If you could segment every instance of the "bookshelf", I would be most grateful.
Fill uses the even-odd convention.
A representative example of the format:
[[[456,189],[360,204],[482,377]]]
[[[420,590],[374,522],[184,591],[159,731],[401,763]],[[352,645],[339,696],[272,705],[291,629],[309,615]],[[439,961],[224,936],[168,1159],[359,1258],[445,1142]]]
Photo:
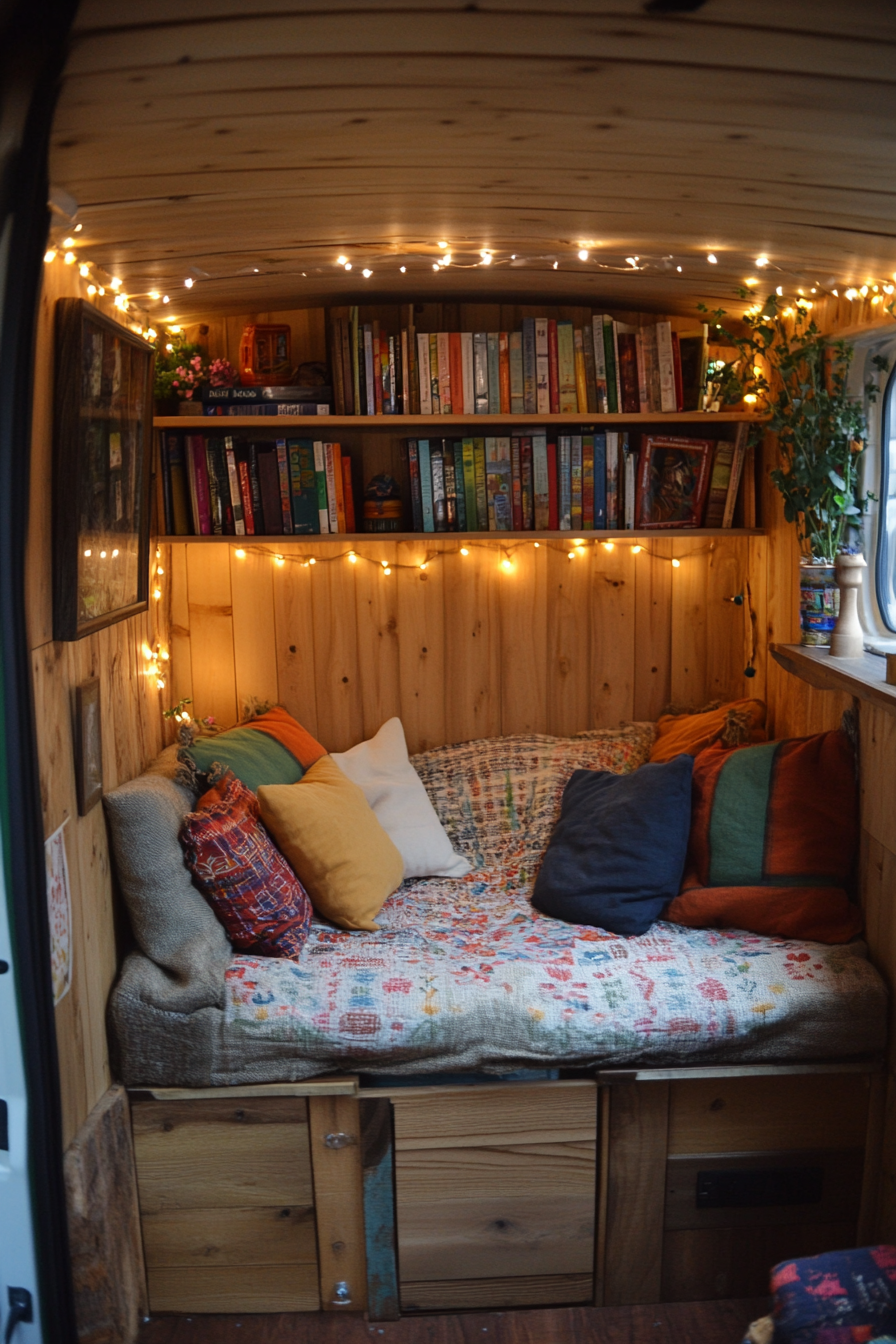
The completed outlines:
[[[747,412],[723,412],[688,411],[660,414],[604,414],[592,413],[444,415],[304,416],[158,416],[153,421],[157,429],[201,429],[220,434],[235,429],[270,430],[278,428],[307,429],[346,429],[361,433],[377,430],[390,431],[401,436],[414,429],[454,429],[462,427],[490,428],[505,427],[609,425],[649,427],[686,424],[710,427],[720,424],[761,423],[766,417]]]
[[[674,528],[670,529],[553,531],[516,531],[418,532],[410,531],[369,533],[293,534],[264,536],[204,535],[173,535],[156,537],[159,543],[218,544],[225,543],[235,547],[260,544],[275,546],[279,551],[287,547],[305,549],[309,546],[343,544],[353,546],[365,543],[421,542],[438,547],[467,541],[517,545],[521,542],[559,542],[569,546],[574,538],[580,537],[590,541],[654,542],[676,538],[688,540],[765,535],[765,528],[732,528],[714,529]]]

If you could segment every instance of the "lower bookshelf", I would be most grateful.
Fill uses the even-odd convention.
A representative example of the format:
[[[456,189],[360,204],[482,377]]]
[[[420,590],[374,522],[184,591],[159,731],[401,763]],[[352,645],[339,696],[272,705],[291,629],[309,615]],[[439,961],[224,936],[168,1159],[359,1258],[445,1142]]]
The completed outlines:
[[[677,538],[685,539],[765,536],[765,528],[673,529],[573,531],[416,532],[309,534],[293,534],[264,536],[206,535],[163,535],[156,538],[156,543],[228,544],[236,547],[259,544],[302,546],[335,543],[405,542],[418,541],[438,544],[477,542],[501,545],[507,543],[555,541],[570,543],[579,538],[597,543],[605,541],[631,541],[637,543]]]

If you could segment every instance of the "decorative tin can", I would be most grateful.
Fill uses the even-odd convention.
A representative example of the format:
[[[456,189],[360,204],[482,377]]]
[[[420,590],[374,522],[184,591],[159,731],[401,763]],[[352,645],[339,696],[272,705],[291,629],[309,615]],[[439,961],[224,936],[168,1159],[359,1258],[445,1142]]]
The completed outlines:
[[[840,591],[836,583],[835,566],[822,563],[804,563],[800,564],[800,605],[801,645],[830,646],[832,633],[839,614]]]

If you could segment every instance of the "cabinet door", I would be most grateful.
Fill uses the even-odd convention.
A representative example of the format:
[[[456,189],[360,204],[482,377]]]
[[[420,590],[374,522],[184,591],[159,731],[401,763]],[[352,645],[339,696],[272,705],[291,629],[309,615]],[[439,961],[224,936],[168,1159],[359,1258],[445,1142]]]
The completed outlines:
[[[596,1163],[596,1086],[590,1082],[551,1082],[455,1088],[408,1089],[393,1093],[398,1251],[402,1310],[429,1310],[591,1301],[593,1289]]]

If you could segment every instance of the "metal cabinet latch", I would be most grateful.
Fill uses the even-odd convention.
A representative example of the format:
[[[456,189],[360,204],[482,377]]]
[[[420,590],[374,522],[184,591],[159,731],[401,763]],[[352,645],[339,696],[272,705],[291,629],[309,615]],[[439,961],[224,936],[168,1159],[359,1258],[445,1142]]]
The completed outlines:
[[[357,1140],[354,1136],[343,1132],[335,1132],[327,1134],[324,1138],[324,1143],[328,1148],[335,1149],[339,1149],[356,1144]]]

